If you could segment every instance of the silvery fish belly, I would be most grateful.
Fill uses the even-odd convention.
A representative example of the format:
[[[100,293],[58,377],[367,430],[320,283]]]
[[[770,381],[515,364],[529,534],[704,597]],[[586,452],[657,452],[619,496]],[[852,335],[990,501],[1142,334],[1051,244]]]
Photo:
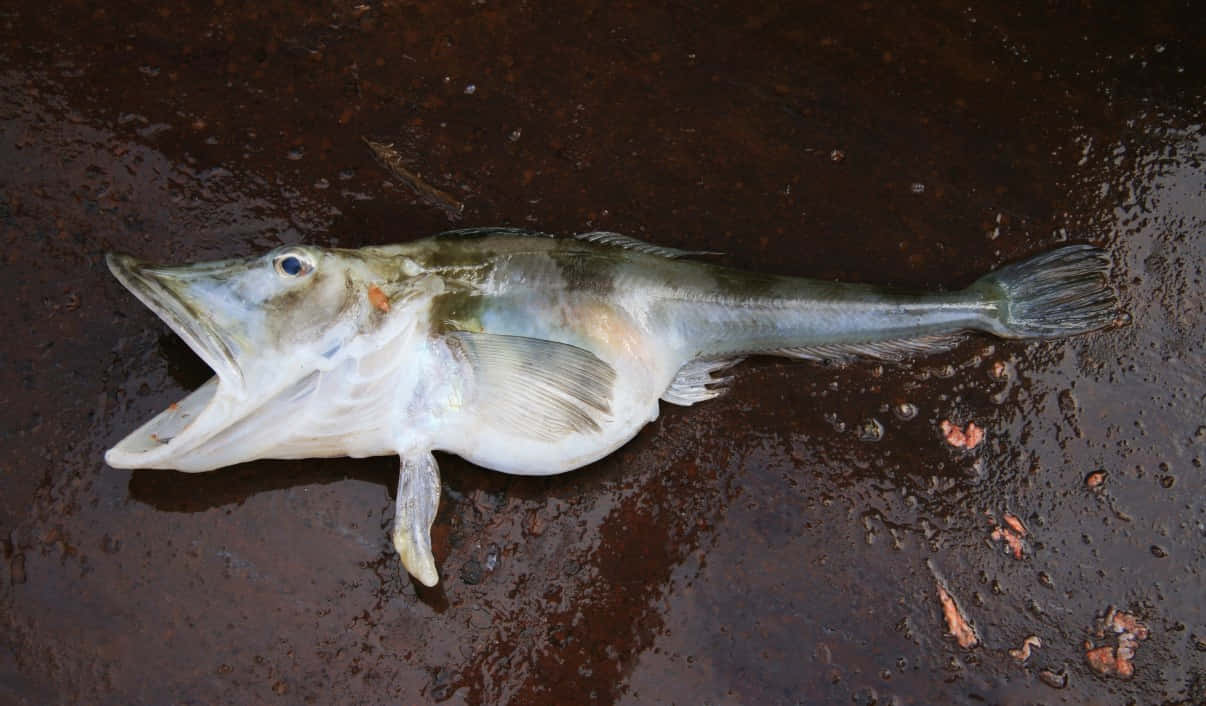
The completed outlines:
[[[439,580],[428,534],[438,507],[440,483],[433,450],[454,453],[487,468],[518,474],[555,474],[579,467],[613,452],[658,415],[659,400],[689,406],[722,393],[725,370],[753,353],[826,361],[865,357],[892,360],[951,348],[970,330],[1011,338],[1056,338],[1104,328],[1115,322],[1115,298],[1107,284],[1108,256],[1095,246],[1069,246],[1004,267],[953,293],[917,293],[739,271],[689,257],[696,253],[661,247],[613,233],[594,232],[568,238],[497,228],[461,230],[406,244],[349,250],[290,245],[258,257],[181,266],[153,266],[123,255],[107,256],[111,272],[215,370],[215,377],[109,449],[105,460],[114,467],[206,471],[254,459],[398,454],[401,468],[392,541],[406,570],[429,587]]]

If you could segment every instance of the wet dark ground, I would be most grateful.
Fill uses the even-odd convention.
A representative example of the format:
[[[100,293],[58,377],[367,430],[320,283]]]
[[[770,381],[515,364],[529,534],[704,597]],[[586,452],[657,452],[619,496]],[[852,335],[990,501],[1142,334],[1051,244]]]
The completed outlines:
[[[500,703],[1113,704],[1206,703],[1206,480],[1206,322],[1202,295],[1206,224],[1206,27],[1193,3],[1138,3],[1126,10],[1090,3],[768,3],[664,4],[326,3],[48,4],[18,0],[0,10],[0,214],[4,339],[0,344],[0,703]],[[202,475],[108,469],[102,451],[209,375],[203,364],[104,270],[102,253],[116,249],[171,263],[249,254],[289,241],[356,246],[408,240],[451,227],[497,223],[568,232],[608,228],[671,246],[728,251],[727,263],[766,271],[930,287],[961,286],[995,265],[1068,241],[1108,247],[1130,326],[1065,342],[1028,344],[976,339],[948,354],[902,366],[829,367],[767,360],[745,364],[729,396],[691,409],[670,408],[622,451],[588,468],[556,478],[511,478],[442,456],[445,493],[433,536],[443,583],[427,591],[402,576],[389,545],[395,459],[262,462]],[[1091,671],[1083,646],[1111,605],[1148,625],[1130,680]],[[465,206],[461,215],[413,192],[373,160],[362,138],[394,144],[409,168]],[[947,632],[935,586],[940,579],[975,626],[982,644],[963,650]],[[949,448],[937,429],[943,419],[984,426],[988,439],[970,453]],[[1010,512],[1028,529],[1020,560],[989,537]],[[1008,654],[1032,634],[1043,641],[1024,664]],[[860,439],[869,418],[883,425],[881,441]]]

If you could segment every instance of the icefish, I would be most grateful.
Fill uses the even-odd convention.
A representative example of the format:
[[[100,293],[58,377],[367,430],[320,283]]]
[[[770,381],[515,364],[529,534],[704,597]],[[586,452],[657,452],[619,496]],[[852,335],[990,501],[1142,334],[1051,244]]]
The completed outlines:
[[[492,470],[529,475],[556,474],[583,466],[616,450],[659,414],[659,400],[688,406],[720,395],[726,369],[751,353],[822,361],[864,357],[893,360],[952,348],[968,330],[1009,338],[1058,338],[1104,328],[1115,321],[1116,301],[1105,280],[1110,261],[1103,250],[1083,245],[1065,247],[1001,269],[954,293],[905,293],[877,287],[750,273],[683,258],[694,254],[600,231],[563,239],[514,229],[470,229],[405,244],[349,250],[288,245],[258,257],[172,267],[151,266],[121,254],[107,257],[112,273],[211,366],[217,375],[107,451],[110,466],[206,471],[259,458],[399,455],[401,467],[392,540],[407,571],[429,587],[439,580],[428,533],[438,508],[440,482],[433,449],[453,453]]]

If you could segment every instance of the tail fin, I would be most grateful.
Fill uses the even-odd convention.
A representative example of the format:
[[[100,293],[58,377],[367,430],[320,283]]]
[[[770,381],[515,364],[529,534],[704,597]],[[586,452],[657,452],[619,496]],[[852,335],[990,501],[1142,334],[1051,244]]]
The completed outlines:
[[[1002,268],[981,278],[972,287],[996,298],[1002,298],[999,313],[1000,330],[994,331],[997,335],[1010,338],[1055,338],[1074,335],[1108,327],[1115,322],[1117,314],[1117,299],[1108,285],[1106,276],[1111,264],[1108,253],[1102,249],[1087,245],[1075,245],[1054,250]]]

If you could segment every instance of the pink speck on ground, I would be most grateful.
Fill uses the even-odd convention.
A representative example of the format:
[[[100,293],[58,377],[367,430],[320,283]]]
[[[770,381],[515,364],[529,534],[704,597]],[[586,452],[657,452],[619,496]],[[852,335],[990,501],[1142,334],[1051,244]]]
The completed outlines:
[[[958,644],[965,649],[975,647],[979,642],[974,630],[963,615],[952,597],[940,583],[937,585],[938,596],[942,605],[944,617],[951,635],[955,637]]]
[[[984,431],[973,422],[969,422],[965,430],[947,420],[943,420],[939,426],[948,444],[954,447],[972,449],[979,445],[984,437]]]
[[[1148,628],[1132,615],[1111,609],[1103,622],[1104,627],[1119,635],[1117,647],[1106,646],[1094,648],[1091,642],[1086,642],[1086,660],[1092,668],[1100,674],[1107,676],[1113,674],[1125,679],[1131,678],[1134,673],[1134,666],[1131,661],[1138,649],[1139,642],[1147,638],[1149,634]]]
[[[1011,553],[1015,559],[1021,559],[1023,555],[1024,546],[1019,536],[1008,528],[995,528],[990,536],[995,541],[1005,541],[1008,545]]]
[[[1041,640],[1036,636],[1029,636],[1024,641],[1021,647],[1017,649],[1013,649],[1009,650],[1009,654],[1016,659],[1023,662],[1029,659],[1031,652],[1031,648],[1038,648],[1042,646]]]
[[[1017,517],[1009,513],[1004,513],[1003,518],[1006,524],[1017,534],[1022,537],[1026,536],[1027,532],[1026,528]]]

